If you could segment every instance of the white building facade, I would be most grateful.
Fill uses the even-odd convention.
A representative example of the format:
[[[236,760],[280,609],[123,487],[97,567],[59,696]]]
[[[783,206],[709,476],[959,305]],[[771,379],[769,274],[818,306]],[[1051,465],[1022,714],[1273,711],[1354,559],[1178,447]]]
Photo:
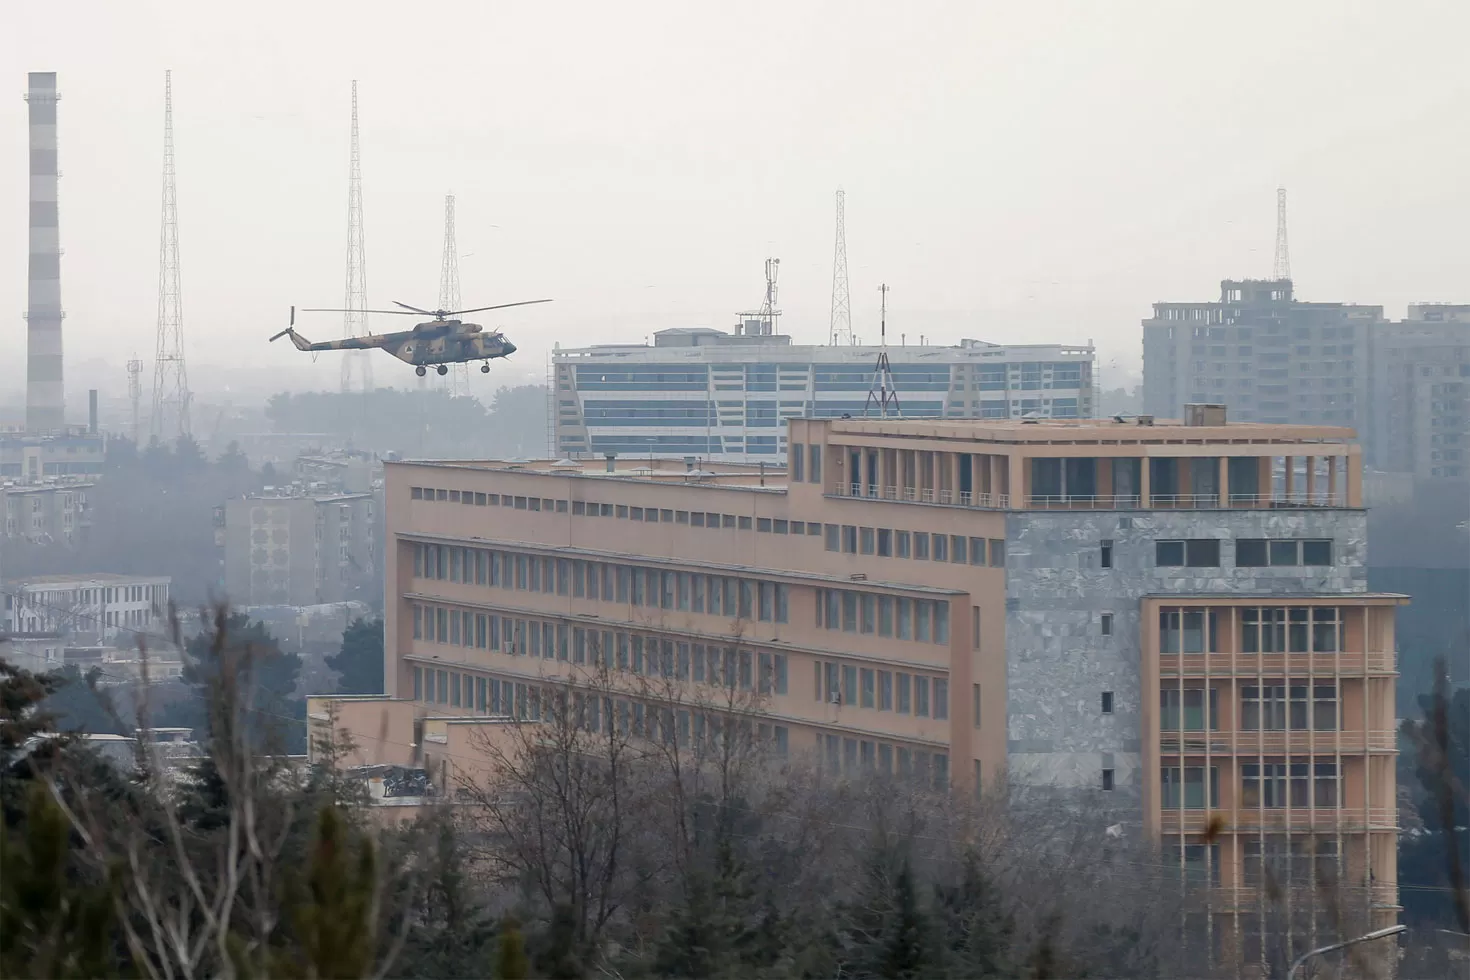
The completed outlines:
[[[834,418],[878,413],[869,403],[880,347],[791,345],[789,336],[681,327],[655,333],[653,345],[614,345],[554,351],[552,369],[552,425],[555,456],[693,456],[720,461],[785,463],[785,419],[795,417]],[[1080,418],[1094,415],[1094,348],[1089,346],[1045,345],[1005,346],[967,339],[957,346],[893,346],[886,348],[900,413],[909,418]]]
[[[61,633],[75,639],[91,638],[101,642],[112,642],[127,634],[159,632],[166,622],[171,580],[168,576],[137,576],[95,574],[89,575],[39,577],[6,584],[0,631],[21,634],[47,632]]]

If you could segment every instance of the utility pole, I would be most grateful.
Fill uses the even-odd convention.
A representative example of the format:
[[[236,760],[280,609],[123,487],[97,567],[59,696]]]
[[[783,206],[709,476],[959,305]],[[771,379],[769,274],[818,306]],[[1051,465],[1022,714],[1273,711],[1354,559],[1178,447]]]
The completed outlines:
[[[173,131],[172,118],[171,71],[165,71],[165,117],[159,295],[151,427],[152,435],[161,441],[190,434],[189,404],[190,400],[184,355]]]
[[[833,346],[852,343],[852,336],[847,255],[845,232],[845,193],[840,187],[836,193],[836,236],[835,240],[829,342]]]
[[[344,339],[367,334],[365,250],[362,205],[357,83],[354,79],[351,84],[351,115],[348,205],[348,224],[344,313]],[[369,351],[346,351],[341,361],[341,392],[353,390],[354,379],[364,393],[372,389],[372,368]]]

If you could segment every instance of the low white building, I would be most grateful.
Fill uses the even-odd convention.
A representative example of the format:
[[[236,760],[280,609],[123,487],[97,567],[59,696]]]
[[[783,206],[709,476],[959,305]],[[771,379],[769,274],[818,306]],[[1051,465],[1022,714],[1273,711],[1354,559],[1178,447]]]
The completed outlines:
[[[140,576],[94,573],[90,574],[44,576],[6,583],[0,613],[0,632],[15,633],[63,632],[74,640],[92,639],[99,642],[112,642],[121,637],[128,640],[133,633],[159,633],[166,625],[171,579],[167,576]]]
[[[48,632],[11,634],[0,628],[0,658],[16,667],[36,673],[44,673],[62,668],[65,664],[65,639],[61,634]]]

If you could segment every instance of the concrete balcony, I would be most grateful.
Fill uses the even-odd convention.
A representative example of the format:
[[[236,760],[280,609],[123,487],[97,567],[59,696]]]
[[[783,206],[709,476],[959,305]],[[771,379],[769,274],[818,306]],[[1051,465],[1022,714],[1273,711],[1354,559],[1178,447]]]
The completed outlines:
[[[1259,754],[1274,755],[1315,755],[1381,753],[1391,754],[1397,751],[1397,732],[1393,729],[1318,731],[1296,730],[1259,731],[1165,732],[1160,733],[1160,752],[1165,755],[1205,755],[1239,756],[1248,759]]]

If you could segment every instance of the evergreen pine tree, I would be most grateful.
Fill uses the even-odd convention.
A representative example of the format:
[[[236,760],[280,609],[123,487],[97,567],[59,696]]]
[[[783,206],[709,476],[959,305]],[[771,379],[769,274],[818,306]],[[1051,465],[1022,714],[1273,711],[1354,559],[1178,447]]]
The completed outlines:
[[[68,819],[43,785],[37,782],[30,785],[24,828],[17,833],[0,824],[0,976],[76,980],[116,976],[129,965],[125,957],[120,960],[112,945],[118,939],[113,879],[99,886],[76,882],[71,865],[71,840]]]
[[[526,980],[529,976],[530,965],[526,954],[524,938],[518,921],[509,917],[501,924],[497,954],[496,974],[497,980]]]
[[[960,881],[955,886],[936,886],[936,907],[947,942],[948,973],[958,980],[986,980],[1013,975],[1010,953],[1015,928],[1012,919],[1003,906],[1001,897],[984,871],[978,856],[971,852],[964,856]]]
[[[317,978],[359,978],[371,975],[377,951],[373,917],[376,868],[376,853],[371,841],[357,838],[335,806],[323,806],[319,812],[304,889],[297,888],[291,913],[296,948],[294,956],[283,956],[273,973],[278,976],[295,976]]]
[[[537,946],[534,964],[537,976],[550,980],[581,980],[585,973],[577,931],[577,921],[575,910],[568,905],[559,903],[552,910],[551,919]]]
[[[909,862],[905,858],[894,881],[893,908],[882,945],[879,976],[901,980],[925,976],[928,965],[929,922],[920,907]]]

